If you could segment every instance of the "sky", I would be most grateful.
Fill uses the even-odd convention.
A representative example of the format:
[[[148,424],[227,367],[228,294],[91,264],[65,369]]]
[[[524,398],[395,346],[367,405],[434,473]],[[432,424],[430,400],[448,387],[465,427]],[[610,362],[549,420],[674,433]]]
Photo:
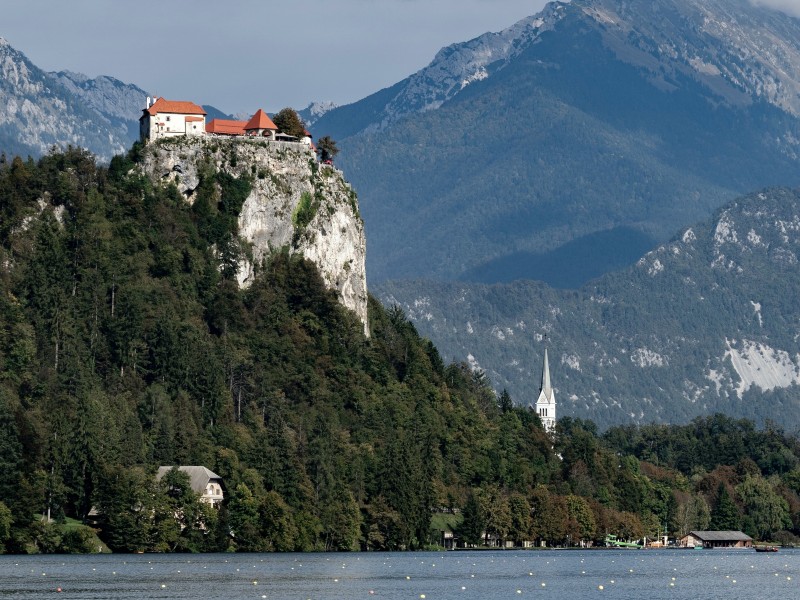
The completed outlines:
[[[765,6],[780,10],[794,16],[800,16],[800,0],[751,0],[752,4]]]
[[[212,105],[228,113],[253,113],[258,107],[273,112],[288,105],[300,110],[313,101],[353,102],[401,80],[428,64],[441,47],[471,39],[488,31],[498,31],[542,9],[546,0],[226,0],[16,0],[3,2],[0,35],[42,69],[49,71],[69,70],[93,76],[108,75],[136,85],[157,96]]]

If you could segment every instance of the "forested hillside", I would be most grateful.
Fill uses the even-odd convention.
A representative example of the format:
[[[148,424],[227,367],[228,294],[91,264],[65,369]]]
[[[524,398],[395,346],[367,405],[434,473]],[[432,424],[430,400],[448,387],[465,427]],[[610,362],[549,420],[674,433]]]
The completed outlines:
[[[503,540],[541,540],[555,545],[602,538],[609,531],[628,538],[654,533],[666,524],[675,534],[722,517],[761,537],[796,529],[800,519],[799,443],[773,427],[760,433],[748,422],[716,417],[681,427],[613,429],[600,438],[592,422],[563,419],[552,443],[531,411],[515,407],[506,393],[497,399],[484,375],[461,364],[445,365],[433,345],[420,337],[401,310],[369,301],[370,339],[359,322],[324,285],[314,265],[280,250],[272,254],[249,289],[241,290],[234,280],[237,197],[248,182],[208,173],[192,206],[170,185],[157,184],[141,175],[138,148],[101,169],[83,150],[51,154],[36,162],[16,159],[0,162],[0,463],[0,547],[17,552],[92,551],[94,531],[75,523],[88,517],[102,540],[115,551],[402,549],[423,547],[438,540],[431,517],[443,511],[465,541],[478,542],[483,530]],[[158,465],[203,464],[223,477],[227,499],[219,511],[200,504],[178,471],[156,482]]]
[[[173,186],[160,186],[139,175],[132,158],[115,158],[106,171],[80,150],[26,162],[17,158],[0,166],[2,269],[0,304],[0,420],[4,477],[0,497],[12,514],[10,549],[59,547],[34,515],[85,517],[94,505],[109,518],[103,534],[112,547],[122,550],[225,547],[229,543],[240,549],[346,549],[357,547],[365,530],[374,547],[415,547],[427,543],[430,509],[462,496],[467,482],[484,480],[513,449],[529,482],[553,460],[546,438],[530,416],[516,423],[510,449],[501,446],[494,393],[463,365],[444,366],[432,344],[420,339],[401,312],[370,303],[371,340],[365,338],[362,325],[324,286],[314,265],[278,250],[249,289],[241,291],[234,280],[236,203],[240,186],[226,180],[201,182],[201,189],[223,192],[201,194],[191,207]],[[224,477],[230,500],[227,510],[200,518],[222,518],[219,531],[236,531],[236,538],[181,540],[174,529],[162,530],[157,521],[175,512],[156,503],[154,467],[173,464],[204,464]],[[151,507],[156,523],[139,506]]]

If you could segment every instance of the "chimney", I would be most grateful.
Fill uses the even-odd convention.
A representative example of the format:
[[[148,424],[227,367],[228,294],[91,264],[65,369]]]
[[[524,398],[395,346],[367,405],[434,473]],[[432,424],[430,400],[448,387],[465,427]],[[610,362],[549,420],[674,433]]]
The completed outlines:
[[[146,103],[146,109],[149,109],[151,105],[151,97],[149,96],[147,96]]]

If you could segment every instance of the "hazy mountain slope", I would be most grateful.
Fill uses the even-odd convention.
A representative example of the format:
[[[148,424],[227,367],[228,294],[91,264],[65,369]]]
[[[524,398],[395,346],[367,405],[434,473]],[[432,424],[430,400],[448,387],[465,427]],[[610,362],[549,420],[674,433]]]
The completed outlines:
[[[466,360],[486,370],[498,388],[507,387],[516,401],[524,404],[536,397],[545,333],[550,337],[550,357],[560,414],[592,418],[602,425],[631,421],[679,422],[716,411],[761,420],[770,418],[789,428],[800,427],[800,308],[795,301],[800,293],[800,192],[776,188],[742,198],[721,209],[710,222],[688,228],[670,243],[661,246],[624,271],[607,275],[579,291],[557,291],[535,281],[493,286],[429,282],[393,282],[371,287],[385,302],[403,307],[423,334],[437,344],[444,358]]]
[[[132,140],[128,126],[117,117],[109,102],[102,103],[102,113],[94,101],[88,101],[89,91],[85,90],[66,74],[51,75],[38,68],[0,37],[0,123],[0,149],[9,154],[18,153],[40,155],[54,145],[63,147],[70,144],[85,147],[105,160],[128,148]],[[108,78],[104,83],[113,88],[116,84],[125,85]],[[99,103],[103,94],[93,94]]]
[[[144,100],[147,95],[146,91],[133,84],[127,84],[113,77],[105,76],[90,78],[85,75],[68,71],[48,74],[60,83],[70,92],[85,102],[88,106],[97,111],[107,118],[115,130],[126,138],[132,143],[139,135],[138,120],[141,115]]]
[[[148,93],[141,88],[109,76],[90,78],[85,75],[69,71],[45,72],[32,63],[27,57],[0,38],[0,145],[0,150],[8,155],[41,156],[54,145],[63,148],[70,145],[86,148],[103,160],[109,160],[113,155],[126,151],[139,136],[139,121]],[[212,106],[204,106],[209,118],[231,118]]]
[[[371,280],[420,276],[492,282],[520,277],[544,277],[555,285],[574,285],[575,280],[559,276],[581,265],[586,279],[635,259],[648,245],[665,239],[677,228],[709,215],[712,209],[739,194],[768,185],[800,183],[798,106],[800,31],[797,19],[741,1],[660,0],[645,1],[577,0],[569,4],[556,4],[502,32],[443,49],[428,68],[354,105],[330,110],[315,125],[315,132],[340,136],[343,152],[339,161],[360,193],[369,242],[368,269]],[[546,261],[553,266],[554,277],[526,265]],[[584,255],[558,248],[573,241]]]

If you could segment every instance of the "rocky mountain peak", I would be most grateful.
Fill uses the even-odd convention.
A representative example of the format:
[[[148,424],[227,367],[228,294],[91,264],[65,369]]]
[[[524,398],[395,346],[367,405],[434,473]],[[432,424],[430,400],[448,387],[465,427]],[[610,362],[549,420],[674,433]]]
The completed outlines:
[[[613,48],[620,59],[651,71],[652,84],[668,88],[676,85],[677,75],[684,75],[705,85],[713,94],[732,104],[749,104],[755,101],[765,101],[795,115],[800,114],[800,38],[800,20],[745,0],[574,0],[573,5],[597,25],[609,47]]]
[[[467,42],[452,44],[441,49],[428,65],[406,79],[397,94],[392,97],[384,108],[382,118],[369,124],[363,131],[373,132],[381,130],[396,122],[406,115],[435,109],[454,97],[472,83],[483,80],[502,68],[543,33],[550,30],[564,15],[565,2],[554,2],[547,5],[540,13],[523,19],[499,32],[488,32]]]
[[[680,85],[679,77],[687,77],[706,86],[715,102],[724,101],[731,105],[748,105],[756,101],[764,101],[800,116],[800,32],[800,20],[747,0],[573,0],[569,2],[551,2],[539,13],[521,20],[502,31],[486,33],[471,40],[443,47],[428,65],[394,86],[374,95],[381,108],[362,111],[359,117],[362,122],[347,129],[361,133],[382,131],[407,115],[434,110],[455,97],[471,84],[485,80],[503,70],[532,45],[542,41],[542,35],[558,28],[560,22],[581,26],[600,33],[606,46],[614,50],[619,60],[649,70],[652,85],[670,91]],[[337,110],[328,110],[313,121],[321,120]]]
[[[299,115],[307,126],[310,127],[318,120],[328,112],[339,107],[337,104],[331,101],[316,101],[311,103],[305,108],[298,112]]]
[[[107,76],[99,76],[93,79],[84,74],[66,71],[52,72],[47,74],[61,84],[70,92],[84,101],[87,105],[108,117],[131,122],[138,121],[147,96],[147,92],[135,85],[125,83],[113,77]]]
[[[63,147],[69,144],[87,148],[104,161],[126,150],[137,135],[133,132],[136,116],[132,122],[128,116],[130,100],[121,101],[132,88],[111,78],[100,78],[93,80],[73,74],[48,74],[37,67],[24,55],[5,41],[0,46],[0,117],[0,148],[9,153],[39,155],[46,153],[52,146]],[[114,107],[114,94],[110,91],[116,88],[121,91],[116,97],[117,105],[121,102],[123,106]]]

